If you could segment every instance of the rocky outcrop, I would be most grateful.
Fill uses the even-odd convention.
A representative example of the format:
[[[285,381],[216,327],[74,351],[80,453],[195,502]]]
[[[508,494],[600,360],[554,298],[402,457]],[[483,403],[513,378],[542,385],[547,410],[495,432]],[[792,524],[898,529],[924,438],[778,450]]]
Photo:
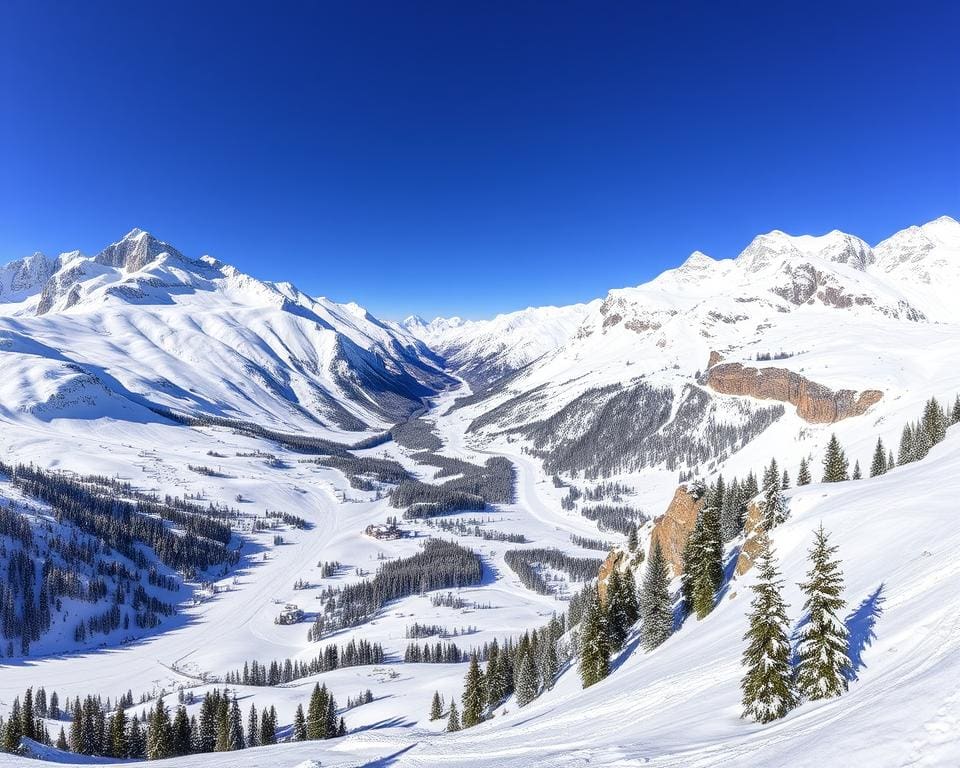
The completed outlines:
[[[598,592],[601,602],[606,602],[606,590],[610,575],[617,569],[623,573],[629,571],[635,572],[641,565],[644,559],[642,551],[631,553],[626,549],[618,547],[611,550],[607,557],[601,565],[598,574]]]
[[[845,389],[836,391],[810,380],[795,372],[784,368],[768,367],[763,368],[747,367],[739,363],[726,363],[712,366],[707,373],[707,383],[710,388],[721,394],[748,396],[760,399],[772,399],[790,403],[796,406],[798,415],[809,423],[832,423],[853,416],[860,415],[882,398],[882,392],[875,390],[854,391]]]
[[[694,527],[703,502],[694,498],[684,486],[680,486],[675,493],[674,497],[664,514],[655,520],[651,538],[651,549],[658,540],[665,557],[670,565],[675,576],[683,573],[683,551],[690,534]]]
[[[762,529],[761,523],[762,511],[760,504],[753,502],[748,507],[744,527],[745,540],[740,550],[735,567],[735,575],[741,576],[751,569],[759,549],[759,535]]]

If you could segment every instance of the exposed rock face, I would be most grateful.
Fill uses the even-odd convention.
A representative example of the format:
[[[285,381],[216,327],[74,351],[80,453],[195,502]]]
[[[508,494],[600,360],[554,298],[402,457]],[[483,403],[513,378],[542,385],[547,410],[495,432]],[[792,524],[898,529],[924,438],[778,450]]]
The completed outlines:
[[[723,361],[723,356],[718,352],[714,350],[711,350],[709,357],[707,368],[711,368],[715,365]]]
[[[707,384],[714,390],[723,394],[748,396],[760,399],[772,399],[796,405],[798,416],[811,423],[832,423],[848,417],[860,415],[882,398],[882,392],[875,390],[866,390],[858,393],[852,390],[834,390],[810,380],[795,372],[783,368],[769,367],[762,368],[746,367],[739,363],[728,363],[712,366],[707,373]]]
[[[753,502],[748,506],[744,528],[745,536],[745,541],[740,550],[735,569],[735,575],[741,576],[751,569],[754,563],[759,547],[759,534],[762,529],[761,523],[762,511],[760,504]]]
[[[601,602],[605,602],[607,585],[610,576],[614,570],[618,570],[622,573],[629,572],[635,572],[645,559],[641,550],[633,554],[623,548],[614,548],[610,552],[598,571],[598,592]]]
[[[703,503],[701,499],[696,501],[684,486],[680,486],[675,493],[674,497],[664,514],[656,519],[651,537],[651,549],[656,541],[660,542],[661,549],[675,576],[683,574],[683,551],[690,534],[695,526],[696,520]]]

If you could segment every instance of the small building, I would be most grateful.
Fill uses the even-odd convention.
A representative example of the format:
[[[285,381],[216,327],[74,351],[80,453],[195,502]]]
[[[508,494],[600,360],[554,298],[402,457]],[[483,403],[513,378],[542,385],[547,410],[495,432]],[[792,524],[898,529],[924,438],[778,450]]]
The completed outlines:
[[[275,619],[275,623],[283,625],[287,625],[294,624],[302,620],[304,613],[297,605],[288,603],[283,608],[279,616]]]
[[[403,537],[404,533],[400,528],[393,523],[387,524],[373,524],[369,525],[365,528],[364,533],[369,536],[380,540],[397,539]]]

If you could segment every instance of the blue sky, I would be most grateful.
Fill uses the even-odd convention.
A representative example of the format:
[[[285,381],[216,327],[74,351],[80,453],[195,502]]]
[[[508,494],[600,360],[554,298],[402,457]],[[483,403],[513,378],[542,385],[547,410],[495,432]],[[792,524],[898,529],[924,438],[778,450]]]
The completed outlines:
[[[904,226],[948,214],[960,217],[960,11],[956,3],[672,3],[522,2],[153,3],[5,1],[0,12],[0,262],[40,250],[94,252],[139,225],[191,255],[212,254],[262,278],[293,281],[308,292],[361,303],[383,316],[458,314],[475,318],[525,306],[588,300],[613,287],[641,283],[698,249],[717,257],[734,256],[756,233],[776,228],[798,233],[845,229],[874,242]]]

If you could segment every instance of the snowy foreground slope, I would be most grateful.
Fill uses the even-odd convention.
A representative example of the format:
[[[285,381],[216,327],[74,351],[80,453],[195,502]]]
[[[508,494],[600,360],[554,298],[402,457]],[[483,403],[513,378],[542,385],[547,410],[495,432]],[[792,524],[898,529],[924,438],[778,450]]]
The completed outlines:
[[[917,419],[930,396],[950,407],[960,390],[960,314],[949,299],[960,290],[960,223],[945,217],[898,233],[875,247],[837,231],[821,237],[762,234],[735,260],[717,262],[699,253],[644,286],[614,290],[604,299],[573,307],[532,309],[480,323],[383,323],[356,306],[307,297],[288,284],[261,283],[207,257],[195,261],[137,230],[96,256],[28,257],[0,274],[0,460],[127,482],[133,490],[228,507],[236,560],[186,578],[147,553],[147,566],[181,582],[178,611],[155,626],[74,640],[72,626],[89,608],[67,600],[54,628],[25,653],[0,647],[0,715],[8,716],[14,696],[41,685],[61,696],[134,694],[130,715],[148,710],[162,690],[173,707],[180,689],[200,699],[248,661],[314,660],[326,644],[363,639],[383,645],[385,663],[335,669],[269,687],[233,685],[242,709],[276,706],[281,744],[149,763],[182,766],[410,765],[515,766],[657,765],[674,766],[939,766],[960,764],[960,537],[954,506],[960,492],[960,425],[923,459],[874,478],[789,490],[790,517],[772,532],[795,628],[813,529],[823,523],[842,557],[856,680],[840,699],[802,706],[764,727],[740,718],[740,662],[753,572],[730,580],[709,617],[690,617],[663,646],[645,654],[633,634],[609,678],[583,691],[575,663],[564,668],[555,687],[521,709],[510,697],[489,722],[452,735],[427,717],[433,692],[458,702],[467,664],[403,663],[411,624],[441,624],[464,651],[544,625],[582,583],[563,571],[540,565],[550,588],[544,595],[525,587],[506,561],[506,551],[548,547],[582,559],[606,556],[586,543],[623,544],[623,529],[598,525],[589,502],[562,503],[571,487],[635,514],[643,548],[684,473],[707,478],[760,473],[772,456],[794,477],[803,458],[818,480],[825,444],[833,432],[866,475],[877,438],[896,453],[903,423]],[[428,537],[454,538],[482,558],[483,579],[453,592],[465,604],[453,608],[416,593],[389,603],[365,622],[314,641],[306,637],[325,590],[359,582],[390,560],[413,556]],[[509,458],[515,470],[515,498],[434,518],[409,520],[391,502],[392,483],[327,464],[283,435],[333,440],[356,460],[390,460],[425,484],[446,482],[429,451],[479,465],[495,455]],[[805,421],[794,403],[717,392],[706,373],[717,361],[782,369],[829,389],[880,392],[867,410],[832,423]],[[341,705],[369,688],[374,701],[343,711],[349,735],[323,742],[286,742],[295,713],[317,681],[328,685]],[[13,505],[42,536],[52,513],[0,475],[0,506]],[[64,764],[113,763],[35,745],[31,754]],[[408,537],[380,541],[362,532],[396,515]],[[286,602],[300,605],[306,618],[290,626],[274,622]],[[270,511],[297,515],[305,525],[267,527]],[[422,411],[407,437],[380,432]],[[38,764],[0,752],[0,766]],[[737,434],[719,447],[709,441],[728,426]],[[4,570],[16,543],[2,536]],[[238,424],[270,428],[282,438],[264,436]],[[495,539],[494,533],[523,535],[523,544]],[[343,566],[331,577],[320,566],[334,560]],[[47,720],[52,737],[70,722]],[[168,410],[195,420],[188,425],[167,417]]]
[[[954,510],[960,487],[960,434],[955,431],[924,461],[895,470],[884,477],[829,486],[815,484],[790,493],[791,519],[775,531],[774,540],[787,582],[787,597],[795,617],[802,599],[794,583],[803,578],[812,529],[821,523],[832,532],[843,559],[857,679],[843,697],[823,703],[802,705],[781,721],[763,727],[739,719],[739,657],[750,578],[734,581],[717,609],[701,623],[692,618],[662,647],[646,655],[631,642],[610,678],[583,692],[575,674],[565,673],[556,689],[527,706],[463,733],[438,735],[401,723],[416,721],[418,712],[394,711],[401,725],[362,731],[331,743],[286,744],[224,755],[204,755],[151,764],[226,766],[293,765],[314,758],[326,765],[448,765],[505,766],[662,765],[666,766],[783,765],[946,766],[960,761],[960,721],[960,563],[956,556],[960,543]],[[0,765],[22,765],[21,759],[0,755]]]

